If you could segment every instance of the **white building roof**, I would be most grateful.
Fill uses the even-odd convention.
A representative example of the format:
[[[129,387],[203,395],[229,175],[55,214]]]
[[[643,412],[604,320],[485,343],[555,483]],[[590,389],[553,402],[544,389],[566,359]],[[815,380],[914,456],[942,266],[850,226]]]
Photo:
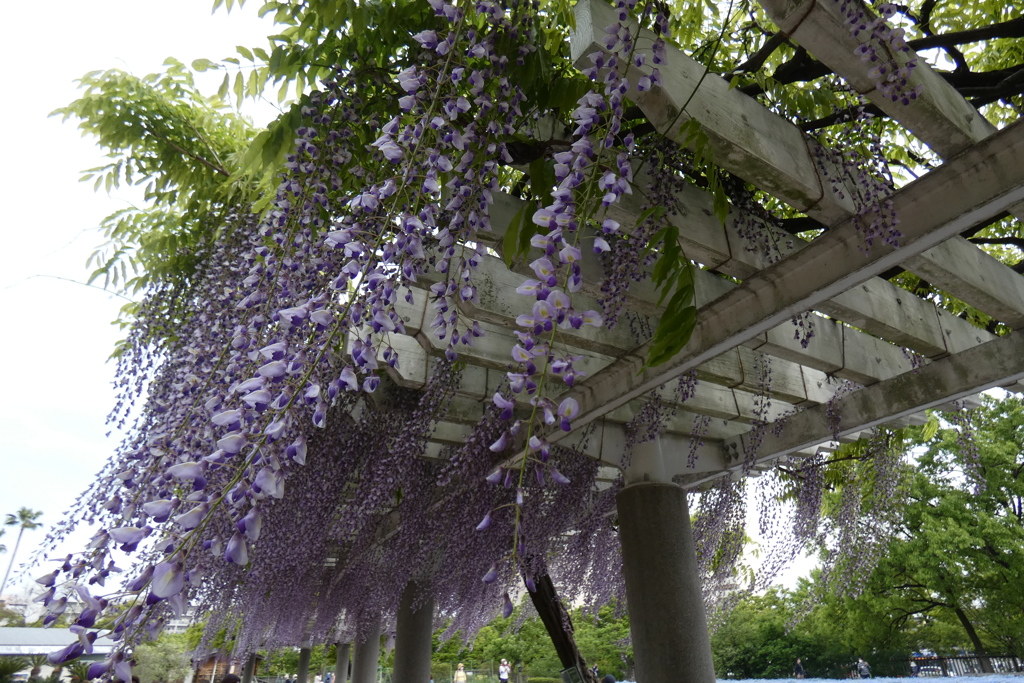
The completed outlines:
[[[77,636],[68,628],[0,627],[0,655],[32,655],[47,654],[62,649],[77,640]],[[94,654],[105,655],[113,650],[116,643],[108,638],[100,636],[94,644]]]

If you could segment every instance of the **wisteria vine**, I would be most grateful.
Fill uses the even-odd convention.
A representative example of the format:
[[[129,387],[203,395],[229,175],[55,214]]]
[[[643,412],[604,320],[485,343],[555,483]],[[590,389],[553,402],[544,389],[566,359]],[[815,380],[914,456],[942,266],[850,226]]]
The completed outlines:
[[[574,334],[614,324],[624,310],[629,286],[667,245],[661,241],[680,181],[679,149],[657,134],[638,139],[630,129],[629,94],[658,87],[669,21],[663,4],[617,0],[618,17],[581,73],[589,88],[566,117],[571,133],[544,151],[553,169],[552,185],[536,192],[525,218],[535,256],[515,294],[523,298],[503,372],[469,366],[463,359],[485,340],[485,325],[465,312],[481,300],[481,265],[493,258],[504,220],[495,218],[494,200],[521,176],[509,141],[559,110],[531,101],[516,70],[536,62],[548,39],[540,4],[531,0],[427,0],[430,10],[404,50],[382,65],[377,55],[355,53],[303,99],[294,143],[268,211],[257,216],[244,206],[230,213],[190,282],[187,316],[166,320],[168,288],[155,287],[141,304],[117,368],[121,394],[110,421],[131,431],[116,454],[50,541],[54,544],[80,520],[100,526],[84,553],[69,556],[40,581],[49,624],[63,612],[71,589],[88,605],[72,626],[80,640],[50,658],[56,665],[89,653],[104,621],[121,648],[89,669],[90,678],[130,680],[133,644],[158,634],[167,616],[184,614],[190,602],[213,615],[206,634],[229,627],[237,653],[304,642],[362,639],[383,619],[389,632],[402,588],[411,581],[430,583],[439,622],[468,638],[493,615],[494,605],[509,617],[520,580],[529,591],[538,575],[573,579],[566,599],[593,604],[624,598],[612,510],[621,481],[595,488],[598,466],[582,447],[563,447],[550,434],[573,430],[581,406],[565,393],[587,374]],[[728,479],[701,499],[696,529],[704,585],[721,588],[743,549],[741,486]],[[652,396],[629,431],[636,443],[653,437],[695,391],[696,375],[685,375],[671,403]],[[629,227],[607,217],[607,210],[635,190],[634,168],[648,165],[644,219]],[[106,589],[122,553],[133,557],[132,572],[122,586]],[[641,46],[630,28],[633,14],[655,30],[653,44]],[[767,422],[769,367],[764,364],[757,408]],[[583,273],[591,251],[600,255],[604,273]],[[885,203],[882,191],[870,187],[864,201],[876,208]],[[598,312],[580,292],[599,293]],[[650,62],[655,68],[636,79],[634,69]],[[707,422],[695,426],[698,444]]]

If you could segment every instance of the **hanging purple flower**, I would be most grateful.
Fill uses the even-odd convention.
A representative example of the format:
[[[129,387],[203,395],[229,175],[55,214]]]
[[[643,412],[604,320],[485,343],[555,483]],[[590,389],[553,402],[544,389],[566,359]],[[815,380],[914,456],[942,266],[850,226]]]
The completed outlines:
[[[232,455],[238,454],[246,444],[247,440],[244,434],[236,432],[228,435],[217,441],[217,447],[226,453]]]
[[[495,405],[502,410],[499,417],[503,420],[507,420],[513,418],[513,410],[515,406],[515,402],[504,398],[500,392],[496,392],[493,397],[493,401]]]
[[[188,511],[173,518],[173,522],[186,531],[192,530],[200,525],[207,515],[208,509],[205,504],[200,504]]]
[[[219,412],[210,419],[214,424],[225,428],[231,431],[239,429],[241,425],[242,410],[238,409]]]
[[[248,540],[254,542],[258,540],[262,526],[262,517],[260,511],[254,507],[235,525],[238,531],[244,534]]]
[[[490,445],[489,450],[496,453],[500,453],[507,449],[510,442],[510,436],[508,430],[503,431],[499,439]]]
[[[286,448],[285,455],[300,465],[304,465],[306,461],[307,449],[306,438],[303,436],[299,436],[295,441]]]
[[[164,562],[159,564],[154,568],[151,586],[151,591],[156,597],[163,598],[167,598],[180,592],[184,586],[184,581],[183,568],[180,562]]]
[[[556,483],[560,485],[568,485],[571,481],[563,475],[556,469],[552,467],[550,472],[552,480]]]
[[[567,397],[560,404],[558,410],[558,414],[561,420],[560,425],[561,429],[567,432],[571,430],[570,421],[579,415],[579,403],[573,397]]]
[[[34,581],[45,587],[51,587],[55,585],[56,577],[60,574],[60,570],[55,570],[48,574],[41,576]]]
[[[226,546],[224,559],[229,562],[241,566],[246,566],[248,563],[248,558],[246,541],[242,534],[235,532],[229,540]]]
[[[111,529],[108,531],[109,535],[114,541],[130,546],[135,546],[142,540],[148,536],[152,530],[149,526],[137,527],[126,526]]]
[[[167,473],[177,479],[187,481],[194,480],[202,476],[203,470],[201,463],[191,462],[175,464],[167,469]]]
[[[130,593],[140,592],[150,581],[153,575],[154,569],[152,565],[150,565],[135,579],[125,585],[125,590]]]
[[[493,583],[497,580],[498,576],[498,570],[496,564],[492,564],[486,574],[482,577],[482,581],[489,584]]]
[[[152,516],[155,523],[161,523],[165,522],[173,511],[176,505],[176,501],[169,499],[160,499],[145,503],[141,506],[148,515]]]
[[[284,494],[284,481],[280,472],[268,467],[263,467],[257,474],[253,482],[252,489],[259,497],[271,496],[275,498],[281,498]]]
[[[109,658],[102,661],[91,663],[88,669],[87,678],[91,680],[102,677],[112,668],[113,664]]]

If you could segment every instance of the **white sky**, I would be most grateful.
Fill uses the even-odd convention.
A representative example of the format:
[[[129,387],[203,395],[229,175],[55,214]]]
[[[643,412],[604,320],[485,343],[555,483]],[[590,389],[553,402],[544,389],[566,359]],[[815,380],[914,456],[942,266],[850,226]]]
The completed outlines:
[[[123,302],[108,293],[56,278],[86,281],[85,261],[101,240],[95,228],[103,216],[125,206],[133,194],[123,191],[114,196],[93,193],[91,183],[78,183],[81,170],[102,164],[102,156],[90,138],[82,138],[74,122],[63,123],[47,114],[79,97],[73,81],[89,71],[118,68],[141,76],[155,71],[171,55],[188,64],[199,56],[216,60],[234,54],[234,45],[263,46],[274,25],[257,17],[260,1],[252,0],[243,8],[211,15],[212,0],[181,0],[161,3],[138,0],[57,0],[42,5],[28,2],[5,3],[5,35],[0,44],[0,61],[8,66],[0,117],[4,158],[0,168],[0,241],[0,354],[7,388],[0,393],[0,516],[24,507],[44,511],[42,522],[55,523],[113,450],[116,438],[105,439],[105,416],[113,406],[113,365],[105,362],[121,332],[110,324]],[[26,560],[45,532],[27,532],[15,560]],[[0,574],[7,567],[18,529],[12,528],[0,540],[9,550],[0,557]],[[215,91],[220,79],[213,75],[208,91]]]

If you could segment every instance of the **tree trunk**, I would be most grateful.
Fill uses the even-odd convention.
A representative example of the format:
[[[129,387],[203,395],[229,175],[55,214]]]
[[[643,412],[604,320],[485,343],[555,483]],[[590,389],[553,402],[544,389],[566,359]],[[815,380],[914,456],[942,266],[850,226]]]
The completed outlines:
[[[987,652],[973,626],[961,608],[957,606],[955,612],[973,645],[979,660],[980,665],[984,673],[995,673],[993,666]]]
[[[559,598],[552,581],[546,573],[535,578],[536,591],[528,593],[552,641],[563,668],[571,668],[578,667],[585,683],[597,683],[597,678],[587,665],[575,642],[573,627],[569,616]]]
[[[2,582],[0,582],[0,594],[1,594],[6,585],[17,552],[20,545],[20,541],[25,528],[23,525],[19,530],[19,534],[17,538],[16,543],[11,555],[8,567],[6,571]]]

